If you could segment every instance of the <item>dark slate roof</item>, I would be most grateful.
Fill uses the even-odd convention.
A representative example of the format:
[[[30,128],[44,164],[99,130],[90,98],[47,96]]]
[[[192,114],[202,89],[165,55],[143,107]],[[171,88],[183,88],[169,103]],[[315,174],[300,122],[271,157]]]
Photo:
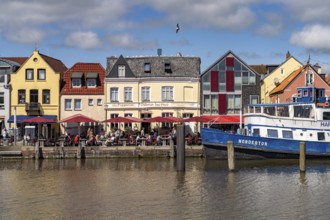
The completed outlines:
[[[67,70],[67,68],[64,63],[60,60],[53,58],[43,54],[39,53],[40,55],[48,64],[54,71],[59,73],[62,74]]]
[[[198,78],[200,74],[200,65],[201,61],[199,57],[165,56],[136,57],[123,57],[122,55],[119,57],[107,57],[107,66],[106,70],[107,74],[106,78],[118,78],[118,65],[125,65],[125,78],[141,78],[148,77],[146,78],[155,77],[194,77]],[[145,71],[145,64],[150,64],[150,72]],[[170,65],[170,71],[165,71],[165,65]]]

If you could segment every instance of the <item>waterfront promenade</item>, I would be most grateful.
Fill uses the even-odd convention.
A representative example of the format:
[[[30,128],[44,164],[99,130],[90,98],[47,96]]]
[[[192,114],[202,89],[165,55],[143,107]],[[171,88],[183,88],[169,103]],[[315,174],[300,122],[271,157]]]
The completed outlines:
[[[146,146],[137,146],[133,145],[131,146],[121,145],[107,146],[101,145],[103,146],[41,146],[42,154],[43,159],[51,158],[55,159],[58,158],[81,158],[82,148],[84,154],[86,158],[103,158],[126,157],[175,157],[175,146],[171,145],[166,145],[156,146],[152,145]],[[38,150],[38,143],[34,146],[24,146],[21,142],[17,142],[16,146],[0,146],[0,158],[36,158],[40,157]],[[203,157],[204,155],[203,145],[185,145],[185,157]]]

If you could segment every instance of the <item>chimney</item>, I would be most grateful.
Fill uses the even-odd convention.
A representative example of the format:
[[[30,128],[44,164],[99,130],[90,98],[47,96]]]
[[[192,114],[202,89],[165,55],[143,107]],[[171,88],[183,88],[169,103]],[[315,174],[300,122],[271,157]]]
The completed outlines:
[[[157,49],[157,55],[160,56],[162,55],[162,49],[158,48],[160,49]]]
[[[317,63],[315,64],[313,65],[315,66],[313,66],[315,70],[316,70],[318,74],[322,74],[322,70],[320,65]]]
[[[286,54],[286,59],[290,58],[291,56],[290,52],[288,51]]]

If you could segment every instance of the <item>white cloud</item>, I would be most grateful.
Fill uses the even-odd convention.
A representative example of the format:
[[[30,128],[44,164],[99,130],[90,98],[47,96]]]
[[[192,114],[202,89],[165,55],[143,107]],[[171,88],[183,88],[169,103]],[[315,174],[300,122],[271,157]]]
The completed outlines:
[[[262,25],[258,30],[257,28],[257,33],[261,35],[272,37],[277,36],[282,32],[283,28],[283,26],[282,17],[276,14],[270,13],[271,14],[266,14],[265,16],[268,22],[269,23]]]
[[[209,27],[217,29],[227,29],[234,30],[243,29],[248,27],[256,20],[254,13],[250,8],[250,4],[257,2],[259,0],[226,0],[218,1],[210,0],[200,1],[182,0],[179,2],[176,0],[141,0],[138,2],[142,2],[152,5],[155,10],[165,13],[168,18],[173,22],[186,23],[196,27]]]
[[[110,42],[112,47],[119,47],[129,49],[150,49],[155,47],[156,45],[157,47],[157,42],[153,41],[143,41],[128,34],[118,34],[114,35],[108,35],[110,36],[108,38]]]
[[[37,29],[25,28],[21,28],[23,29],[16,30],[15,32],[11,31],[5,31],[5,34],[6,38],[18,43],[22,43],[31,44],[40,43],[44,37],[45,35],[43,32]]]
[[[330,52],[330,43],[329,39],[330,33],[330,26],[324,26],[317,24],[316,25],[312,25],[304,27],[300,32],[293,33],[290,39],[290,43],[299,46],[309,49],[321,51],[326,52]]]
[[[102,43],[97,34],[93,32],[89,31],[87,32],[75,32],[66,37],[65,42],[66,45],[72,47],[76,47],[82,49],[96,49],[101,47]]]

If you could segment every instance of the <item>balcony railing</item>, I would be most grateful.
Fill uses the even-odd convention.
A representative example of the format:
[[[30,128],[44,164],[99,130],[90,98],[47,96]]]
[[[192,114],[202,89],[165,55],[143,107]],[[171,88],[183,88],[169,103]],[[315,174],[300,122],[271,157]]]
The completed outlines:
[[[40,103],[34,102],[30,102],[32,103],[26,103],[26,111],[39,111],[41,110],[41,106]]]

